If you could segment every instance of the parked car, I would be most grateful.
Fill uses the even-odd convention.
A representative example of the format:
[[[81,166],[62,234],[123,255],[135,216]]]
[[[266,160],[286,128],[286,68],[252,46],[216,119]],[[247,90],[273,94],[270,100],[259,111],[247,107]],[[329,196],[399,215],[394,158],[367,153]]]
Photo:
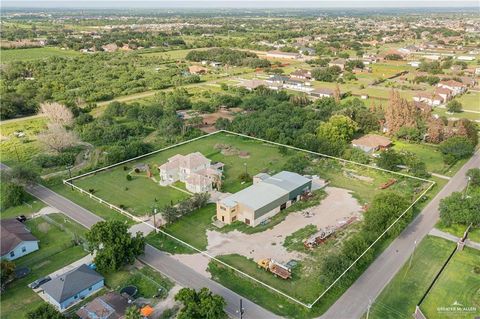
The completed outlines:
[[[24,223],[27,219],[28,218],[24,215],[20,215],[16,217],[16,221],[17,220],[20,222]]]
[[[51,280],[51,277],[47,276],[36,280],[27,286],[33,289],[37,289],[38,288],[42,285]]]

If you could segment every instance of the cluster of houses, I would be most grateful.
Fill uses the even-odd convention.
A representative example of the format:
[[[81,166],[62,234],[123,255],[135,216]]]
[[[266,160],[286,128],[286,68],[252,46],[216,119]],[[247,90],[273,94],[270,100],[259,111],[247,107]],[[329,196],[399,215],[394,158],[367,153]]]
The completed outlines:
[[[438,106],[447,102],[455,96],[463,94],[467,91],[467,85],[461,82],[453,80],[445,80],[438,83],[435,91],[431,93],[422,91],[417,93],[412,97],[415,102],[421,102],[433,107]]]
[[[327,88],[314,88],[311,83],[312,75],[310,70],[301,69],[297,69],[288,76],[275,74],[264,80],[255,79],[251,80],[244,80],[240,85],[249,90],[253,90],[260,86],[264,86],[272,90],[276,90],[286,89],[308,93],[313,98],[334,97],[334,90]]]

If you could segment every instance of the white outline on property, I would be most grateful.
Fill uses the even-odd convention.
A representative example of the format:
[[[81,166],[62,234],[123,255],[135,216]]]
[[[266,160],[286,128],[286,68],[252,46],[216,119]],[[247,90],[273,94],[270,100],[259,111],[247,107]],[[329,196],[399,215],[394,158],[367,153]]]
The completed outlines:
[[[298,304],[310,309],[356,264],[358,260],[364,256],[403,216],[437,183],[433,181],[421,178],[398,172],[391,171],[373,166],[352,161],[295,147],[250,136],[225,130],[221,130],[211,133],[173,145],[127,160],[101,168],[64,180],[63,183],[96,200],[101,203],[139,223],[142,223],[171,238],[207,257],[237,272],[246,277],[283,296]],[[425,182],[430,184],[425,191],[421,193],[405,211],[364,251],[341,275],[335,280],[311,303],[307,304],[277,289],[230,265],[205,252],[200,250],[178,238],[148,223],[120,208],[98,197],[71,183],[71,181],[84,177],[133,161],[170,149],[205,138],[218,133],[225,133],[259,141],[266,143],[291,149],[319,156],[365,167]]]

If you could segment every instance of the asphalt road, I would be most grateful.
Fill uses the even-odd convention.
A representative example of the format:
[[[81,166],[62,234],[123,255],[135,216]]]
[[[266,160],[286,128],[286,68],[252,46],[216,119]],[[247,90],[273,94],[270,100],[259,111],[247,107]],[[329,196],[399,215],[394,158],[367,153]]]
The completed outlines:
[[[415,219],[370,266],[359,278],[336,302],[321,318],[324,319],[351,319],[360,318],[367,310],[370,301],[374,301],[384,288],[405,263],[413,251],[416,240],[418,243],[427,235],[437,222],[439,217],[439,211],[438,211],[440,200],[448,196],[455,191],[460,191],[465,188],[467,183],[466,173],[470,168],[480,167],[480,151],[477,151],[471,159],[457,172],[437,195],[423,210]]]
[[[138,258],[166,276],[177,282],[180,286],[198,289],[204,287],[208,287],[211,291],[224,297],[227,304],[225,308],[226,312],[233,318],[239,318],[238,312],[240,299],[243,298],[243,307],[245,311],[243,318],[248,319],[274,319],[279,317],[241,296],[197,272],[163,252],[147,244],[145,250],[145,254]],[[36,197],[43,202],[48,205],[55,208],[77,222],[88,228],[92,226],[103,219],[82,207],[74,203],[66,198],[39,184],[35,184],[26,188],[27,192]],[[0,163],[0,170],[9,170],[8,166]]]

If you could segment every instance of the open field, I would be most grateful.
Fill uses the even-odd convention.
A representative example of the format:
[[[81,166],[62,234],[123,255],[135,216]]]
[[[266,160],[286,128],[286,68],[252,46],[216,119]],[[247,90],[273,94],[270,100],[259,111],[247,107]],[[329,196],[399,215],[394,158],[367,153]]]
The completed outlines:
[[[2,63],[6,63],[16,61],[34,60],[43,59],[50,57],[57,56],[66,57],[73,56],[77,56],[81,54],[80,52],[69,50],[63,50],[59,48],[51,47],[44,47],[42,48],[33,48],[19,49],[1,50],[1,59]]]
[[[72,246],[72,235],[68,232],[40,217],[27,221],[27,225],[35,236],[40,240],[39,246],[39,250],[21,258],[15,261],[17,267],[30,267],[31,273],[25,277],[17,280],[8,285],[6,292],[2,294],[1,302],[2,318],[13,319],[22,318],[29,311],[39,306],[43,301],[33,290],[27,287],[28,284],[41,277],[49,274],[87,255],[87,252],[80,246]],[[58,222],[64,225],[68,229],[80,231],[85,231],[81,226],[63,216],[62,217],[51,215]]]
[[[448,118],[465,118],[475,122],[479,123],[480,119],[480,113],[476,113],[464,111],[459,113],[447,113],[447,109],[437,107],[433,110],[433,114],[436,114],[440,116],[444,116]]]
[[[443,221],[439,221],[436,225],[435,227],[440,230],[447,232],[455,236],[460,238],[463,237],[465,230],[466,232],[467,226],[459,224],[453,224],[450,226],[446,226],[441,222]],[[468,234],[468,239],[475,242],[480,243],[480,228],[478,227],[472,227],[472,228]]]
[[[34,156],[40,152],[41,146],[37,139],[37,135],[46,128],[46,119],[42,117],[32,119],[9,121],[0,125],[0,142],[1,160],[4,164],[9,165],[21,163],[27,163],[31,161]],[[15,132],[24,134],[24,136],[20,136]]]
[[[412,259],[407,262],[389,283],[372,305],[369,318],[388,319],[407,318],[411,316],[415,310],[415,306],[427,289],[429,285],[448,257],[455,244],[444,239],[427,235],[418,245],[413,255]]]
[[[480,92],[476,92],[468,91],[468,92],[462,95],[459,98],[455,99],[462,103],[462,106],[464,110],[468,110],[480,112]],[[478,118],[480,119],[480,114],[478,114]]]
[[[480,251],[466,246],[462,251],[456,252],[421,305],[420,306],[427,318],[474,318],[480,315],[480,266],[479,262],[480,258]],[[438,308],[444,307],[447,308],[452,306],[462,308],[459,310],[443,310]],[[464,310],[467,308],[472,308],[469,310]]]
[[[152,298],[157,295],[163,298],[167,296],[169,290],[173,287],[173,283],[148,266],[142,266],[141,268],[129,267],[129,269],[124,269],[111,273],[105,274],[105,285],[113,290],[118,292],[123,288],[130,285],[135,285],[138,289],[138,294],[134,297]]]

